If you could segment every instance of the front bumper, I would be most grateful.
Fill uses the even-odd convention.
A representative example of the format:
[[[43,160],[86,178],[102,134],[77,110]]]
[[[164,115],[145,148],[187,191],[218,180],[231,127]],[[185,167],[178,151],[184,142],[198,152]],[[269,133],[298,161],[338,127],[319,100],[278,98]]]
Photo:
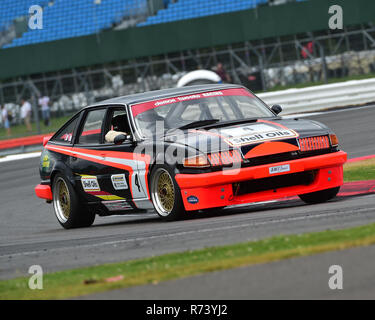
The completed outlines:
[[[267,201],[284,197],[314,192],[326,189],[337,187],[343,185],[343,165],[347,159],[347,154],[342,151],[338,152],[294,160],[251,167],[241,168],[215,172],[198,174],[176,174],[176,181],[180,188],[185,208],[188,211],[263,201]],[[233,189],[233,183],[240,182],[310,171],[316,171],[314,179],[311,183],[307,185],[303,184],[275,189],[239,195],[234,194]],[[290,168],[289,172],[276,173],[270,174],[270,167],[280,166],[289,164]]]

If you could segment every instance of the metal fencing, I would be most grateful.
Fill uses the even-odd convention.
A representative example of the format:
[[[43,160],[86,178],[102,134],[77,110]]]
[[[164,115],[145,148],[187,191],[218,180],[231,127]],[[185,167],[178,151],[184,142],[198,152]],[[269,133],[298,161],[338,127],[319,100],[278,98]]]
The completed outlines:
[[[312,82],[326,83],[333,79],[375,73],[375,28],[371,23],[344,29],[340,31],[325,31],[246,42],[197,50],[191,50],[158,56],[142,57],[128,61],[120,61],[99,66],[73,69],[46,74],[42,74],[16,79],[0,84],[0,103],[5,105],[13,115],[13,125],[20,122],[19,112],[21,99],[25,98],[35,105],[38,97],[43,94],[49,96],[52,102],[51,110],[53,116],[57,117],[69,114],[93,102],[116,96],[165,88],[174,87],[181,76],[190,71],[198,69],[214,69],[218,61],[222,63],[231,77],[231,82],[244,85],[254,91],[266,91],[278,87],[296,85]]]

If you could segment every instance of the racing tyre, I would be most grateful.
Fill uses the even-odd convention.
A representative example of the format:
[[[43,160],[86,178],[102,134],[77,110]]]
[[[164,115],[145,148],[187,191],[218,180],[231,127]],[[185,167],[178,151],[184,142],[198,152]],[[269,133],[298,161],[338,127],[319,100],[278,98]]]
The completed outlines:
[[[337,188],[333,188],[319,191],[311,193],[300,195],[299,194],[300,199],[309,204],[313,204],[325,202],[329,200],[334,198],[338,193],[340,189],[340,187],[335,187]]]
[[[78,199],[77,195],[70,182],[62,174],[58,174],[54,177],[52,191],[53,195],[53,205],[55,214],[60,224],[66,229],[76,228],[81,227],[87,227],[92,225],[95,219],[95,214],[85,209],[81,204]]]
[[[151,173],[150,182],[150,187],[151,199],[156,212],[162,219],[166,221],[170,221],[177,220],[183,216],[186,212],[184,207],[180,189],[176,182],[174,178],[174,174],[170,168],[164,165],[160,165],[155,167]]]

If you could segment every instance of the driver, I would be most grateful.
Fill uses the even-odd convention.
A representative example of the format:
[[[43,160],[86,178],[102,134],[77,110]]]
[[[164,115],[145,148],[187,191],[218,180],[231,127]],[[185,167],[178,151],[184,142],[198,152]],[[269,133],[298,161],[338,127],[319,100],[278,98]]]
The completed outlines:
[[[118,136],[120,135],[124,135],[126,136],[130,134],[130,128],[127,121],[127,115],[125,114],[121,114],[112,118],[112,122],[111,122],[113,129],[109,131],[108,132],[105,136],[105,141],[108,143],[114,143],[114,139]]]

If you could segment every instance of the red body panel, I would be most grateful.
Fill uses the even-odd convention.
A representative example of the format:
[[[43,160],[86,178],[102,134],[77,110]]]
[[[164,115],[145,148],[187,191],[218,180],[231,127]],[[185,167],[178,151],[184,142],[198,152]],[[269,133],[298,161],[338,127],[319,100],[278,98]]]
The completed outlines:
[[[52,191],[50,186],[48,185],[42,185],[40,184],[35,187],[35,192],[37,196],[37,197],[50,201],[52,201],[53,197],[52,196]]]
[[[301,159],[245,168],[229,170],[225,172],[216,172],[200,174],[176,174],[176,180],[180,188],[185,208],[187,211],[247,203],[277,199],[282,197],[291,196],[337,187],[343,185],[343,165],[346,161],[348,155],[344,152],[340,151],[334,153]],[[318,170],[313,182],[308,185],[301,185],[270,190],[246,194],[239,196],[234,196],[233,191],[232,184],[238,182],[272,177],[280,175],[295,173],[313,170]],[[269,168],[288,164],[291,169],[287,172],[272,174],[269,173]],[[192,196],[197,198],[199,202],[191,203],[187,199]]]

